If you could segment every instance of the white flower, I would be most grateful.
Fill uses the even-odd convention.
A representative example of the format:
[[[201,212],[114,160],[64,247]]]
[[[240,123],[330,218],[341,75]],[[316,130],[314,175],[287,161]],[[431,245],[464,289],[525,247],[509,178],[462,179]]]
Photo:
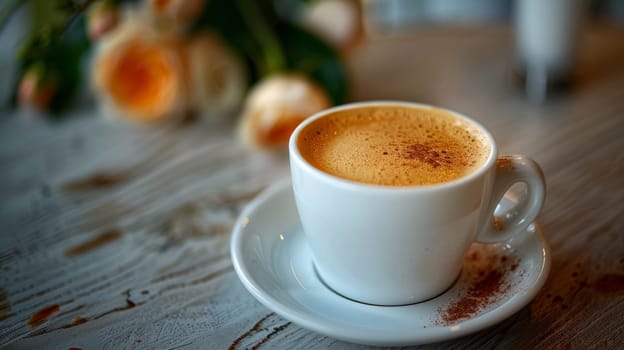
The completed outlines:
[[[362,34],[361,12],[356,2],[351,0],[319,0],[311,3],[307,8],[304,14],[303,21],[304,26],[324,39],[330,44],[335,47],[345,49],[356,44]]]
[[[117,25],[119,18],[119,8],[110,2],[106,1],[99,1],[90,6],[87,18],[87,33],[90,39],[94,41],[99,39],[108,32],[109,32]]]
[[[191,103],[194,109],[203,113],[220,115],[231,111],[241,103],[246,89],[246,75],[240,59],[232,52],[215,36],[208,34],[202,34],[192,39],[187,48],[187,52],[189,81],[191,85]]]
[[[252,147],[261,148],[270,148],[282,146],[286,144],[292,132],[298,124],[311,115],[329,107],[331,103],[327,95],[323,89],[311,80],[301,75],[291,74],[280,74],[270,76],[260,81],[251,91],[247,98],[239,128],[240,137],[244,143]]]

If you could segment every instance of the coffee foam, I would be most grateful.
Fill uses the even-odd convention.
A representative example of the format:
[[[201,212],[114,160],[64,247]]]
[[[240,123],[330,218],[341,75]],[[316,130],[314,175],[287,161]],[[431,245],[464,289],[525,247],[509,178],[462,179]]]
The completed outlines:
[[[297,141],[301,154],[310,164],[324,172],[349,180],[377,185],[400,186],[426,185],[450,181],[464,176],[478,169],[488,158],[491,148],[487,137],[475,126],[445,111],[437,109],[396,106],[366,107],[335,112],[330,115],[315,121],[303,129]]]

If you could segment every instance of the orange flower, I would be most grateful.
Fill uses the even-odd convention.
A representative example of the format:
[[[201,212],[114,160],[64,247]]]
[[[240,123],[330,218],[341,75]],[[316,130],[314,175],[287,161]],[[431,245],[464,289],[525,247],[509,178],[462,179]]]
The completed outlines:
[[[175,21],[189,21],[199,16],[205,6],[206,0],[149,0],[148,3],[149,7],[157,14],[171,19]]]
[[[20,105],[31,107],[36,110],[44,111],[50,104],[56,92],[56,85],[52,78],[44,76],[44,69],[37,65],[34,65],[25,72],[20,82],[18,89],[18,100]]]
[[[331,106],[330,100],[324,90],[311,80],[301,75],[293,74],[279,74],[267,77],[258,83],[251,91],[247,98],[239,130],[243,142],[251,147],[262,148],[273,148],[287,144],[289,137],[299,123],[311,115]]]
[[[149,22],[138,18],[128,18],[100,42],[92,68],[92,81],[95,92],[105,110],[120,117],[136,121],[147,122],[164,120],[181,114],[185,106],[185,94],[184,67],[180,53],[179,42],[158,32]]]

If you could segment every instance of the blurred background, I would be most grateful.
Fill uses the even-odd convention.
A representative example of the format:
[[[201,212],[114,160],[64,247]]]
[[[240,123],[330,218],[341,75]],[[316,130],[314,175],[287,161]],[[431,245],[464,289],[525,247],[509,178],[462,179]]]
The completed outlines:
[[[475,62],[478,74],[495,75],[506,93],[534,104],[543,104],[585,83],[596,69],[579,68],[578,48],[589,26],[621,28],[624,24],[624,2],[615,0],[559,0],[546,2],[535,0],[365,0],[177,1],[4,0],[0,6],[0,96],[2,115],[25,115],[33,119],[60,119],[77,107],[97,107],[100,115],[141,125],[200,118],[228,118],[239,121],[243,143],[260,148],[279,147],[302,118],[328,106],[361,99],[404,99],[454,105],[444,95],[452,96],[457,75],[469,73],[459,70],[448,55],[463,55],[462,60],[471,60],[471,50],[480,50],[468,43],[471,35],[478,36],[484,28],[497,33],[503,47],[492,52],[492,60]],[[383,51],[384,43],[407,38],[404,50],[377,55],[366,52],[371,43],[381,43],[374,48]],[[388,84],[378,92],[371,80],[407,77],[415,84]],[[617,48],[599,55],[621,58],[621,49]],[[393,72],[391,67],[401,67],[402,73]],[[419,50],[430,52],[426,55],[415,55]],[[452,40],[459,32],[464,39]],[[367,70],[366,78],[357,72]]]

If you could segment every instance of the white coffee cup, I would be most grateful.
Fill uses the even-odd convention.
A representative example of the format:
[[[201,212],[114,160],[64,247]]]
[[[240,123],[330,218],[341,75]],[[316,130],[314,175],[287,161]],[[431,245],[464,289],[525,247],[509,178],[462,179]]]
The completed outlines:
[[[311,249],[316,271],[325,284],[340,295],[361,302],[378,305],[401,305],[419,302],[435,297],[451,286],[460,273],[464,256],[474,241],[489,243],[503,241],[516,234],[525,234],[527,226],[532,223],[542,207],[545,194],[544,176],[535,162],[523,156],[498,156],[495,140],[485,128],[473,120],[456,112],[447,111],[477,128],[490,143],[490,153],[482,166],[468,175],[452,181],[433,185],[400,187],[373,185],[351,181],[321,171],[304,159],[298,147],[299,135],[311,123],[339,111],[368,107],[391,108],[395,106],[421,109],[434,107],[421,104],[390,101],[375,101],[343,105],[317,113],[300,124],[290,137],[289,148],[292,183],[296,204],[306,239]],[[522,198],[503,228],[493,226],[493,213],[501,198],[511,186],[519,181],[527,184],[527,195]]]

